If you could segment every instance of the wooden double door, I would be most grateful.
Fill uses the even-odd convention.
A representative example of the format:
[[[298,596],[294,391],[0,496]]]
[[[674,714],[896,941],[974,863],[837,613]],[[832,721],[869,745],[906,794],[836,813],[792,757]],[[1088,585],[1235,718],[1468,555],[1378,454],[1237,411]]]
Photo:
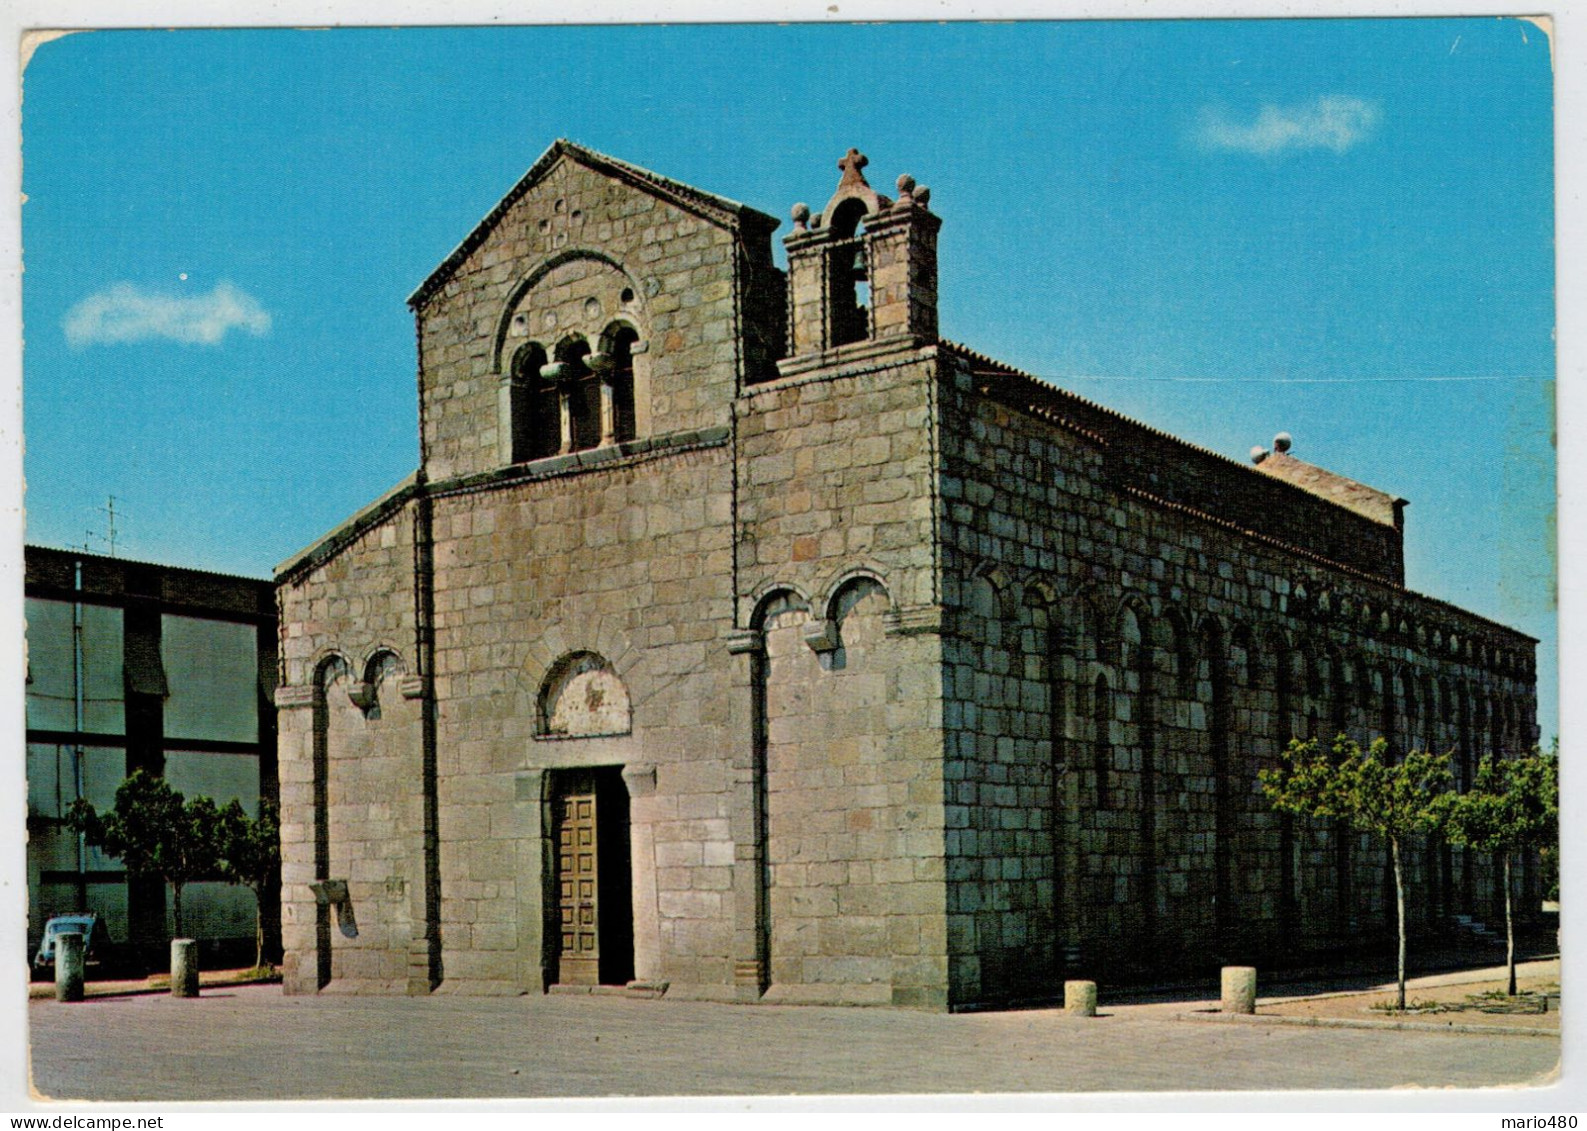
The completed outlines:
[[[618,767],[563,772],[558,775],[554,796],[557,941],[556,982],[565,985],[623,985],[633,979],[633,925],[628,796]]]

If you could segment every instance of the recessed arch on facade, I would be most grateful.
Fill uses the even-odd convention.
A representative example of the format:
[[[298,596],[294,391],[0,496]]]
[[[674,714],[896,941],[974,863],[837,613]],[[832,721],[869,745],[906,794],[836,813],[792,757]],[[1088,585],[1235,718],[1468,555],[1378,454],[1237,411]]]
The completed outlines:
[[[976,636],[988,649],[1000,649],[1003,645],[1005,611],[1003,605],[1003,597],[987,574],[976,572],[968,580],[965,604],[966,611],[979,622],[975,630]]]
[[[1048,580],[1041,577],[1028,577],[1021,586],[1023,601],[1026,605],[1038,603],[1050,609],[1055,608],[1059,602],[1057,588]]]
[[[338,648],[323,648],[310,661],[310,683],[322,686],[337,675],[357,670],[347,654]]]
[[[626,442],[650,431],[650,368],[644,338],[648,319],[637,281],[610,256],[587,250],[573,250],[552,257],[529,274],[509,295],[496,337],[493,363],[502,383],[497,414],[502,461],[516,463]]]
[[[1142,649],[1149,646],[1148,618],[1145,605],[1137,599],[1127,599],[1120,602],[1115,613],[1113,634],[1118,644],[1118,662],[1121,669],[1133,668],[1137,665]]]
[[[1060,602],[1060,618],[1066,650],[1080,662],[1088,662],[1107,667],[1112,664],[1112,642],[1113,626],[1106,622],[1101,602],[1095,590],[1088,586],[1075,590]]]
[[[830,619],[837,615],[836,605],[843,589],[858,581],[868,580],[887,594],[890,608],[896,610],[886,573],[878,564],[867,561],[842,566],[827,577],[820,587],[812,607],[820,610],[822,615]]]
[[[349,682],[348,689],[349,698],[371,720],[380,718],[380,699],[383,685],[389,682],[393,684],[406,672],[405,664],[396,649],[386,645],[378,645],[366,652],[364,660],[356,670],[360,676],[357,680]]]
[[[578,651],[563,657],[551,669],[542,687],[539,698],[538,734],[547,738],[570,738],[624,735],[632,730],[630,697],[626,687],[609,662],[597,652]]]
[[[512,353],[517,338],[543,335],[547,328],[543,317],[537,325],[532,315],[538,312],[528,305],[528,300],[537,287],[559,269],[571,264],[586,262],[612,274],[613,303],[603,303],[601,313],[618,312],[637,323],[649,323],[645,312],[647,300],[640,282],[619,260],[597,249],[587,248],[570,248],[547,257],[526,274],[508,293],[494,337],[492,360],[496,371],[501,372],[504,360]],[[602,321],[599,317],[586,317],[581,328],[589,332],[589,323]]]
[[[1249,627],[1242,622],[1235,622],[1229,633],[1230,659],[1233,680],[1236,686],[1246,688],[1253,686],[1258,678],[1259,665],[1255,645],[1255,638]]]
[[[992,589],[996,595],[999,607],[999,616],[1005,618],[1012,617],[1018,604],[1019,590],[1015,577],[1001,565],[991,562],[982,562],[971,571],[970,578],[972,585],[977,580],[984,580]]]
[[[845,639],[845,626],[853,613],[871,598],[879,598],[880,612],[892,611],[891,597],[884,582],[870,570],[859,570],[847,574],[834,589],[827,605],[827,618],[815,626],[820,632],[807,632],[805,640],[819,651],[822,667],[830,671],[841,671],[848,667],[850,642]]]
[[[808,613],[812,606],[809,595],[796,584],[782,581],[773,581],[765,584],[750,596],[750,613],[746,620],[748,627],[755,631],[762,631],[769,619],[782,613],[796,610]]]
[[[1181,699],[1194,697],[1197,679],[1197,646],[1191,630],[1190,620],[1180,608],[1171,605],[1163,611],[1162,620],[1170,641],[1169,649],[1172,657],[1174,678],[1177,693]]]

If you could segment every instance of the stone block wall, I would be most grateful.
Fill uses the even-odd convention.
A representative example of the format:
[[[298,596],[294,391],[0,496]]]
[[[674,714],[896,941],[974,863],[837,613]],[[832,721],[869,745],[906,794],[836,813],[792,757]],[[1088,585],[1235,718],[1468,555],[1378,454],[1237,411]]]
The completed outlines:
[[[1105,452],[1108,480],[1166,504],[1213,514],[1244,529],[1261,531],[1289,545],[1398,584],[1404,582],[1403,539],[1400,529],[1342,508],[1310,491],[1242,465],[957,346],[953,352],[975,372],[974,386],[1000,401],[1026,409],[1096,441],[1098,452]]]
[[[946,932],[943,903],[940,649],[932,549],[933,441],[930,412],[934,368],[909,347],[756,388],[739,407],[739,601],[741,622],[757,631],[760,654],[753,676],[765,778],[767,1000],[882,1003],[940,1007],[946,1004]]]
[[[886,634],[886,591],[866,586],[840,620],[841,653],[814,653],[803,636],[810,623],[802,611],[773,617],[765,632],[768,733],[767,775],[770,959],[770,1000],[878,1004],[939,1004],[945,972],[941,885],[940,781],[935,734],[923,724],[929,699],[911,700],[901,662],[911,650],[909,641]]]
[[[402,694],[400,662],[391,654],[376,661],[362,692],[350,672],[338,667],[324,683],[327,844],[327,876],[346,882],[349,902],[329,912],[330,979],[325,989],[340,992],[406,992],[411,945],[424,934],[422,815],[422,792],[410,786],[421,779],[419,704]],[[356,694],[364,698],[366,709],[353,700]]]
[[[404,696],[403,678],[416,673],[413,510],[401,501],[394,508],[343,528],[341,552],[320,563],[309,562],[277,589],[281,626],[282,688],[277,692],[279,768],[282,816],[282,920],[287,991],[312,992],[321,987],[403,989],[414,935],[424,931],[424,851],[420,807],[418,705]],[[310,885],[329,879],[346,881],[352,902],[350,917],[321,902]]]
[[[1292,736],[1350,734],[1363,742],[1386,734],[1397,749],[1422,748],[1521,751],[1535,741],[1528,638],[1376,578],[1244,532],[1225,519],[1131,492],[1108,467],[1108,442],[990,398],[964,365],[944,371],[942,586],[957,631],[944,643],[949,932],[955,1001],[1003,1000],[1052,992],[1062,972],[1119,977],[1227,960],[1263,960],[1357,943],[1366,927],[1387,925],[1384,848],[1325,822],[1279,820],[1261,794],[1255,775]],[[1433,896],[1415,908],[1423,930],[1469,904],[1491,901],[1491,863],[1420,843],[1410,852],[1412,881]],[[1498,701],[1499,734],[1472,723],[1477,702]]]
[[[542,988],[548,954],[544,809],[560,771],[583,767],[650,767],[655,792],[630,799],[636,949],[653,958],[636,976],[687,986],[731,986],[731,889],[729,683],[732,659],[722,642],[733,628],[731,451],[720,445],[476,492],[439,495],[435,502],[435,671],[440,827],[441,927],[447,982],[454,989]],[[567,737],[546,733],[544,693],[563,659],[588,652],[605,660],[626,691],[632,718],[622,733]]]

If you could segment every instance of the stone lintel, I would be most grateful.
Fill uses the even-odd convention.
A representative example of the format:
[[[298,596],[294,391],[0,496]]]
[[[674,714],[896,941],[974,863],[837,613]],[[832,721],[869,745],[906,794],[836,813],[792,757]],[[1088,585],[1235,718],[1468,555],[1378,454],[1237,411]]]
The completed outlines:
[[[363,681],[349,681],[347,688],[347,693],[350,700],[361,712],[368,713],[375,704],[376,700],[376,685]]]
[[[651,797],[656,791],[657,775],[656,765],[647,763],[639,763],[622,767],[622,777],[631,798]]]
[[[783,237],[784,246],[792,256],[803,250],[830,242],[832,238],[832,229],[816,226],[805,230],[796,230]],[[812,221],[818,221],[821,217],[817,214],[812,217]]]
[[[735,655],[746,654],[758,654],[764,649],[763,634],[758,630],[749,630],[737,630],[729,634],[726,639],[726,644],[728,652]]]
[[[314,701],[315,691],[313,685],[284,685],[276,688],[274,694],[274,703],[277,709],[281,710],[311,707]]]
[[[889,635],[902,635],[941,634],[947,631],[952,620],[948,610],[938,604],[927,604],[906,607],[883,615],[884,631]]]
[[[817,654],[834,651],[841,645],[838,622],[824,618],[809,622],[803,632],[804,642]]]
[[[843,365],[856,363],[906,350],[934,345],[935,341],[910,333],[898,333],[879,338],[869,338],[842,346],[782,359],[777,362],[779,377],[785,378]],[[762,387],[756,386],[751,392],[760,392]],[[845,376],[850,374],[836,374],[832,376]]]
[[[895,206],[887,211],[867,218],[865,222],[866,235],[873,237],[884,234],[890,234],[896,229],[905,229],[916,224],[932,232],[940,229],[942,221],[938,215],[923,208],[913,207],[900,208]]]
[[[347,881],[340,879],[324,879],[309,885],[315,897],[316,903],[322,906],[336,906],[347,902],[349,898]]]
[[[542,795],[542,782],[544,773],[544,769],[531,769],[518,772],[515,776],[514,784],[515,790],[514,801],[519,802],[540,802]]]
[[[406,699],[422,699],[428,694],[428,679],[422,675],[409,675],[401,678],[398,685],[400,694]]]

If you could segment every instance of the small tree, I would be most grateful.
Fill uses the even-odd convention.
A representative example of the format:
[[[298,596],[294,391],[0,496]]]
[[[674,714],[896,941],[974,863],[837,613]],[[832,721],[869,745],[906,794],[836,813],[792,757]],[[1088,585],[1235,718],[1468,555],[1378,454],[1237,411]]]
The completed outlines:
[[[264,966],[263,896],[267,887],[279,873],[280,861],[279,809],[276,803],[268,799],[260,800],[258,818],[249,818],[239,801],[234,799],[220,813],[220,850],[222,875],[231,883],[241,884],[251,889],[256,898],[256,968]]]
[[[1364,752],[1356,741],[1343,735],[1334,741],[1332,759],[1316,740],[1293,741],[1280,756],[1280,767],[1258,774],[1265,794],[1276,810],[1300,816],[1342,818],[1356,829],[1385,840],[1389,846],[1396,889],[1398,937],[1397,973],[1399,1010],[1405,1009],[1406,949],[1405,896],[1401,844],[1410,834],[1436,830],[1441,816],[1440,798],[1451,779],[1448,756],[1412,751],[1396,764],[1387,762],[1387,743],[1379,738]]]
[[[176,936],[183,936],[182,897],[184,885],[217,870],[219,813],[212,799],[200,795],[188,801],[162,778],[138,769],[118,786],[113,809],[101,816],[87,800],[78,798],[67,811],[66,824],[84,836],[88,844],[121,859],[129,874],[136,877],[156,877],[170,883],[173,890],[173,914]]]
[[[1517,993],[1512,897],[1512,859],[1516,854],[1530,850],[1554,851],[1558,838],[1558,757],[1534,750],[1529,756],[1507,760],[1482,759],[1471,789],[1463,794],[1450,794],[1441,800],[1447,838],[1453,843],[1492,854],[1501,861],[1506,920],[1508,993],[1512,997]]]

